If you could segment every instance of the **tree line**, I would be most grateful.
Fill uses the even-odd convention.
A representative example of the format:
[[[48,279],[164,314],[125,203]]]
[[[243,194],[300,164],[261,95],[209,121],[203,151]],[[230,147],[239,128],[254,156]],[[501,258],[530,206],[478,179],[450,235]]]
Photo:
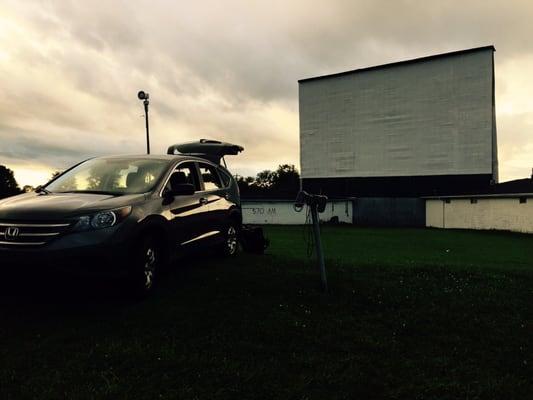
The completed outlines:
[[[294,165],[290,164],[284,164],[279,166],[275,171],[267,170],[261,171],[254,177],[248,177],[236,176],[236,180],[239,187],[242,198],[259,199],[257,198],[282,199],[290,199],[295,198],[300,186],[300,174]],[[31,185],[26,185],[20,188],[15,178],[13,171],[5,166],[0,165],[0,198],[3,198],[34,190]],[[52,174],[51,179],[61,172],[56,171]]]

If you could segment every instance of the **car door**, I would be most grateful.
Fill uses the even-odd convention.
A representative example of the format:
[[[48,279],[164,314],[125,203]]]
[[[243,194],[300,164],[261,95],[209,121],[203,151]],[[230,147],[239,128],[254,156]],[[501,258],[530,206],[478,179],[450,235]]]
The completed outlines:
[[[184,246],[192,243],[199,239],[205,232],[204,225],[204,221],[208,213],[207,199],[203,195],[201,183],[195,162],[184,162],[177,165],[170,176],[163,193],[167,190],[172,188],[172,184],[189,183],[195,187],[195,193],[191,195],[177,196],[172,197],[168,201],[169,218],[171,219],[171,229],[174,243],[179,246]]]
[[[227,198],[227,192],[225,189],[224,184],[218,172],[218,168],[212,164],[200,162],[198,164],[200,175],[204,188],[204,195],[207,200],[209,211],[208,223],[216,230],[222,232],[227,222],[229,205]]]

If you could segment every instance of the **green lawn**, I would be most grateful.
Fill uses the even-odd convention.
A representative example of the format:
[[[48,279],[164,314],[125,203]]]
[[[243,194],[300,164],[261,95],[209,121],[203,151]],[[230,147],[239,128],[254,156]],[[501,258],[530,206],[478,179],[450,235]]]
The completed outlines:
[[[0,399],[48,398],[179,399],[528,399],[533,395],[533,236],[501,233],[404,229],[365,229],[327,226],[322,228],[331,293],[323,295],[318,289],[318,276],[313,258],[307,258],[303,227],[268,227],[267,234],[273,243],[265,256],[242,254],[234,259],[221,261],[208,257],[186,260],[167,274],[155,296],[141,303],[124,302],[109,284],[74,285],[69,289],[44,286],[41,282],[3,283],[0,295]]]
[[[355,229],[350,226],[324,226],[322,229],[325,254],[331,260],[358,266],[371,266],[416,267],[441,266],[464,269],[529,271],[533,273],[533,235],[487,231],[445,230],[432,229],[364,228]],[[306,258],[307,248],[304,240],[307,236],[303,227],[286,227],[274,226],[267,229],[273,244],[272,253],[297,259]]]

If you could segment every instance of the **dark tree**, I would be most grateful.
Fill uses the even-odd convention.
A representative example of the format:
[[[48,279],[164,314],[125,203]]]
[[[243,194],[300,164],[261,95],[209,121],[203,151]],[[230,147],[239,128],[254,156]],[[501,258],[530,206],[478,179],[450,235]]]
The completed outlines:
[[[273,183],[272,185],[274,189],[281,193],[292,193],[296,194],[299,189],[300,181],[300,176],[298,171],[294,165],[285,164],[279,166],[277,170],[274,172]]]
[[[12,170],[4,166],[0,165],[0,198],[3,198],[22,193],[15,178]]]
[[[264,170],[264,171],[258,173],[255,180],[254,184],[259,187],[262,188],[268,188],[272,186],[276,177],[276,173],[272,171],[268,170]]]
[[[237,183],[240,189],[241,197],[246,198],[267,198],[290,199],[295,198],[300,186],[300,176],[298,171],[294,165],[285,164],[278,166],[276,171],[265,170],[258,173],[255,179],[251,177],[246,178],[242,177],[237,177]]]
[[[250,186],[253,182],[255,180],[251,177],[247,177],[247,178],[240,176],[236,176],[235,178],[241,194],[245,192],[249,191]]]

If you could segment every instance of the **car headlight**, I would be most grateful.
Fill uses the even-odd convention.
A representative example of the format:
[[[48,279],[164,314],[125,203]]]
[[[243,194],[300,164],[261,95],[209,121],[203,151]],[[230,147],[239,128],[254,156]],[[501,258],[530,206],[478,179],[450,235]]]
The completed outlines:
[[[91,222],[91,226],[96,229],[99,229],[113,226],[116,222],[117,221],[117,217],[114,211],[105,211],[97,214],[92,217]]]
[[[117,224],[126,218],[131,212],[132,207],[130,206],[112,210],[102,211],[90,216],[83,216],[79,217],[78,221],[74,227],[74,231],[84,231],[94,229],[100,229],[109,227],[113,226]]]

